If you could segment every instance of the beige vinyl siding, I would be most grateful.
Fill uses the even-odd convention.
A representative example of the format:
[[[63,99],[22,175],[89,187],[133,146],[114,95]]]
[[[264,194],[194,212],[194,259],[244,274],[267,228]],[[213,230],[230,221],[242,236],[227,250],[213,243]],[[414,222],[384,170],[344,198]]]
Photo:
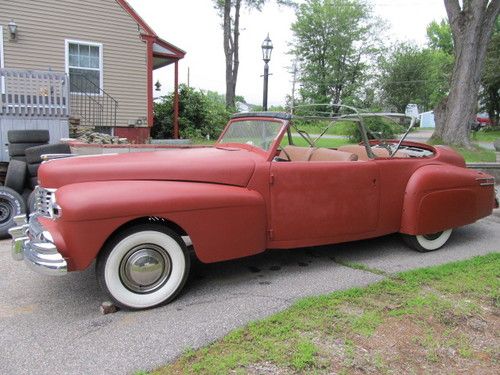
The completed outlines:
[[[6,68],[65,72],[65,39],[87,42],[101,43],[103,50],[103,89],[118,101],[117,126],[127,126],[129,120],[147,117],[147,46],[140,38],[141,30],[133,18],[114,0],[45,0],[41,1],[27,0],[0,0],[0,24],[4,30],[4,64]],[[18,36],[16,41],[10,41],[7,25],[12,18],[18,26]]]

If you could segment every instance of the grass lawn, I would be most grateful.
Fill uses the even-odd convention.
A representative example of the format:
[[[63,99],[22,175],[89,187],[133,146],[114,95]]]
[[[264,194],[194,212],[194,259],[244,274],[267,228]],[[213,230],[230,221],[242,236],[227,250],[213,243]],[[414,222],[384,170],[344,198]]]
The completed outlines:
[[[340,121],[331,126],[325,134],[336,135],[342,135],[347,136],[352,133],[352,129],[356,128],[358,126],[352,122],[344,122]],[[308,123],[298,124],[298,129],[305,131],[309,134],[320,134],[325,128],[330,123],[327,123],[316,125]],[[291,131],[295,131],[294,129]]]
[[[459,153],[463,156],[466,162],[496,162],[496,153],[492,150],[488,150],[478,146],[477,145],[475,150],[469,150],[464,148],[452,147]]]
[[[472,140],[474,141],[493,142],[498,139],[500,139],[500,130],[497,130],[493,131],[483,131],[473,132],[472,135]]]
[[[324,296],[302,299],[286,310],[261,321],[254,322],[232,332],[222,339],[206,347],[196,350],[189,349],[171,364],[156,370],[153,374],[285,374],[308,373],[318,374],[409,373],[500,373],[500,252],[469,260],[387,276],[386,280],[364,288],[356,288]],[[343,264],[350,267],[383,274],[383,271],[369,269],[361,264]]]

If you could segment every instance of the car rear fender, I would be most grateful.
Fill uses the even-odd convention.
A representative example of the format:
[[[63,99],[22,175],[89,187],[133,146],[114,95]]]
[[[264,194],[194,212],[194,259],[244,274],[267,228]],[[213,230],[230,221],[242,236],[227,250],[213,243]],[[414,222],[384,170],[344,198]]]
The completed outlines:
[[[415,171],[408,182],[405,193],[400,232],[412,235],[418,235],[438,232],[447,229],[461,226],[472,223],[481,218],[490,215],[495,204],[494,181],[493,177],[481,172],[446,164],[423,166]]]
[[[53,235],[64,256],[69,257],[71,269],[84,269],[90,264],[106,241],[118,228],[138,218],[151,217],[164,218],[182,228],[191,238],[197,257],[204,262],[213,262],[253,255],[266,249],[266,212],[264,199],[258,192],[239,187],[215,184],[165,181],[113,181],[111,182],[90,182],[67,185],[57,190],[56,199],[62,210],[62,216],[51,227],[50,231],[57,231]]]

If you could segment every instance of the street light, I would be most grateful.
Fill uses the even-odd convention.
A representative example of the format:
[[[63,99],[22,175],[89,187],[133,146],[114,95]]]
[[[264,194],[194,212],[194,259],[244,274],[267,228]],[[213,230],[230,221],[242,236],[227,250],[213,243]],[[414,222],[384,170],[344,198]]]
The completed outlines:
[[[271,58],[273,47],[272,41],[270,39],[268,34],[266,38],[263,42],[261,48],[262,48],[263,60],[265,62],[264,69],[264,78],[263,99],[263,111],[267,111],[268,86],[269,68],[268,64]]]

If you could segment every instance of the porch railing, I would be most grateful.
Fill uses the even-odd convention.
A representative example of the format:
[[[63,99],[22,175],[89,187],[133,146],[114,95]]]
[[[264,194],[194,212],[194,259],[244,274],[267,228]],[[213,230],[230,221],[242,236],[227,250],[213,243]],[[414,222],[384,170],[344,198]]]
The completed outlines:
[[[116,126],[117,120],[117,112],[118,102],[110,95],[96,84],[83,75],[72,74],[70,83],[71,91],[70,95],[71,99],[71,116],[79,119],[80,126],[97,128],[108,127],[112,127]]]
[[[69,79],[66,74],[47,71],[33,71],[4,68],[0,70],[0,115],[35,116],[49,116],[56,117],[69,116],[70,112],[69,103]]]

